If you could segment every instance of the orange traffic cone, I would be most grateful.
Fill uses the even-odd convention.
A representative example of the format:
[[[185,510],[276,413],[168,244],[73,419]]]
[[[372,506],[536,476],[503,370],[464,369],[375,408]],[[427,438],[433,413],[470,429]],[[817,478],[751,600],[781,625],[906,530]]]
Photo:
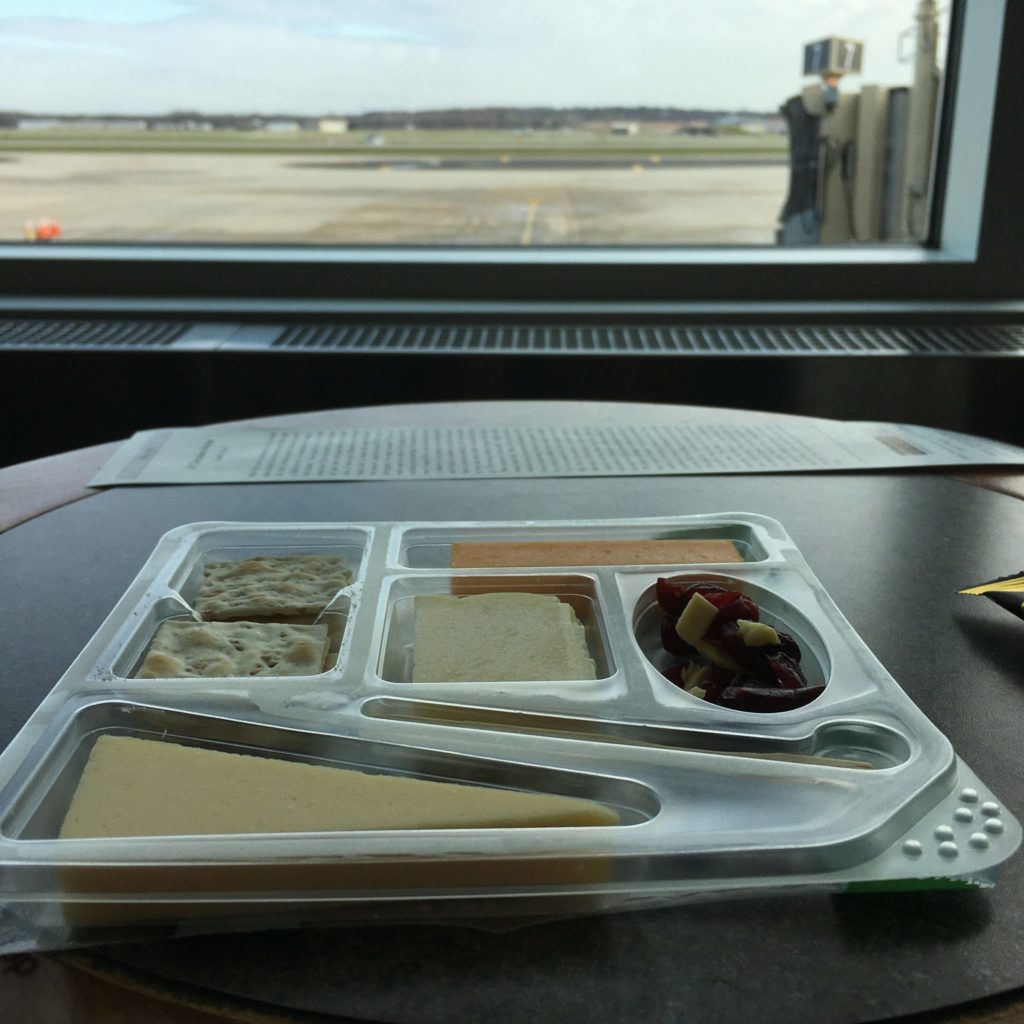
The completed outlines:
[[[61,236],[61,229],[58,221],[47,218],[43,218],[39,222],[36,233],[37,240],[41,242],[48,242],[58,240]]]

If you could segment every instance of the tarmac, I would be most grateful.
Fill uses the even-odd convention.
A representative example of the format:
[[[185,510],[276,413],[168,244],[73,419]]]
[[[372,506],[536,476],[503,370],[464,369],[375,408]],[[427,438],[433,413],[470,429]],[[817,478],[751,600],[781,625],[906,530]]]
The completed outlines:
[[[706,159],[655,161],[563,159],[550,164],[418,158],[377,153],[369,160],[272,154],[8,152],[0,160],[0,241],[22,241],[27,221],[57,220],[63,242],[108,242],[290,244],[616,245],[773,244],[778,217],[787,194],[789,170],[780,160]]]

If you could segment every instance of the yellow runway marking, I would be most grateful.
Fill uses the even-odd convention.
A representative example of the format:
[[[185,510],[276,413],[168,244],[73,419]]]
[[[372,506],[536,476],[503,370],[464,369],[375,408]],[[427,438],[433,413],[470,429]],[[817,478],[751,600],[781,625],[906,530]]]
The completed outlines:
[[[536,198],[531,198],[528,205],[526,220],[521,237],[520,244],[523,246],[529,246],[532,241],[533,231],[537,213],[540,204],[540,200]]]

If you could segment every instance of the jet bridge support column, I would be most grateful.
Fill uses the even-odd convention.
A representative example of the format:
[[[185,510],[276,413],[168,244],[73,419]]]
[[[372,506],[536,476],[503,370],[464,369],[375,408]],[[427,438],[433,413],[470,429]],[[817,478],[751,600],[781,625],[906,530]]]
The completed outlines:
[[[938,62],[938,13],[936,0],[920,0],[917,13],[914,77],[911,89],[864,86],[859,93],[839,91],[841,77],[861,70],[863,47],[860,42],[833,37],[805,46],[804,73],[818,75],[821,82],[809,86],[781,107],[790,128],[791,189],[780,217],[779,244],[840,244],[846,242],[927,241],[930,216],[930,191],[936,119],[941,78]]]

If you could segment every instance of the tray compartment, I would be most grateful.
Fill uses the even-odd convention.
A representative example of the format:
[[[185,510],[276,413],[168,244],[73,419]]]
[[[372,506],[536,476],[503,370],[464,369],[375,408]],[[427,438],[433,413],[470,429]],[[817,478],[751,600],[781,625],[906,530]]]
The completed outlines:
[[[202,620],[176,595],[158,600],[145,614],[138,618],[111,665],[111,676],[126,685],[151,684],[157,679],[138,680],[137,674],[156,634],[162,624],[170,620],[182,620],[202,625]],[[325,665],[321,672],[303,676],[294,674],[286,676],[270,673],[254,676],[167,677],[171,683],[186,678],[192,683],[206,678],[220,686],[225,681],[243,681],[258,686],[277,680],[294,686],[294,680],[319,676],[340,669],[339,655],[343,648],[346,630],[353,602],[348,592],[341,592],[317,618],[317,622],[327,626],[329,647]]]
[[[708,539],[733,541],[746,562],[757,562],[768,558],[768,553],[755,526],[740,520],[708,517],[692,525],[665,522],[558,525],[543,523],[526,523],[515,526],[490,526],[482,524],[453,524],[447,527],[415,527],[402,530],[396,539],[391,559],[400,566],[415,569],[451,569],[452,543],[461,542],[507,542],[593,540],[669,540]]]
[[[114,655],[110,668],[110,674],[122,680],[131,678],[138,669],[158,629],[163,622],[173,620],[196,622],[200,621],[191,608],[178,594],[173,592],[159,598],[130,617],[122,634],[123,638],[116,641],[120,648]]]
[[[703,582],[716,583],[749,596],[759,607],[761,621],[787,633],[795,639],[801,650],[801,667],[809,686],[825,685],[825,692],[803,708],[812,706],[828,696],[832,672],[829,652],[821,633],[799,609],[776,590],[746,577],[741,578],[723,573],[689,572],[667,574],[665,578],[681,584]],[[632,614],[633,632],[637,644],[650,665],[657,671],[651,674],[652,683],[661,699],[678,696],[688,703],[708,707],[708,703],[682,690],[661,675],[663,670],[680,662],[681,658],[665,650],[661,642],[661,625],[665,615],[656,601],[654,580],[637,598]],[[757,712],[722,709],[744,716],[762,714]],[[788,711],[766,713],[773,717],[804,709],[799,708]]]
[[[104,935],[90,929],[196,920],[216,932],[233,921],[250,920],[250,927],[295,925],[296,914],[311,912],[329,920],[359,914],[358,905],[398,897],[401,904],[425,895],[454,896],[457,903],[467,886],[486,896],[520,890],[577,893],[572,908],[579,913],[579,899],[600,905],[588,892],[611,879],[615,868],[609,856],[591,851],[580,858],[566,853],[564,833],[600,837],[651,820],[661,808],[652,789],[628,779],[339,736],[112,701],[81,707],[56,735],[46,735],[37,745],[38,759],[0,792],[0,832],[17,847],[40,850],[22,881],[52,893],[42,906],[31,892],[22,892],[27,925],[52,932],[51,945],[69,943],[61,928],[70,928],[73,945]],[[331,767],[597,800],[618,810],[620,824],[586,827],[401,829],[340,832],[213,835],[56,840],[57,835],[93,744],[103,735],[128,736]]]
[[[365,559],[372,534],[368,530],[342,526],[335,529],[321,528],[306,530],[270,529],[212,528],[199,532],[179,563],[171,569],[166,581],[168,586],[177,591],[189,605],[193,605],[205,565],[216,562],[239,561],[260,556],[329,555],[344,557],[352,574],[352,583],[340,592],[348,589],[365,575]]]
[[[458,686],[466,683],[412,683],[412,669],[414,634],[414,603],[416,596],[429,594],[467,596],[474,594],[509,592],[554,595],[572,608],[584,629],[588,651],[595,664],[595,674],[598,681],[610,678],[616,672],[597,576],[585,574],[489,574],[485,577],[460,575],[419,577],[399,577],[392,580],[388,591],[378,672],[383,680],[417,686]],[[568,686],[577,682],[582,685],[593,684],[593,680],[554,680],[526,682],[514,686],[550,688],[553,682]],[[473,685],[484,688],[508,686],[508,683],[482,681]]]
[[[451,752],[265,724],[249,720],[197,714],[176,709],[114,701],[101,701],[81,706],[60,729],[50,731],[37,744],[32,768],[0,792],[0,835],[19,840],[55,839],[93,745],[100,735],[121,735],[367,772],[412,776],[418,778],[578,797],[615,807],[625,825],[646,820],[658,814],[659,804],[652,791],[638,783],[614,777],[463,755]],[[126,847],[129,840],[116,840]]]
[[[372,698],[363,704],[362,713],[372,718],[445,727],[479,729],[606,744],[662,748],[714,754],[789,759],[813,769],[817,760],[829,767],[884,769],[898,766],[908,761],[913,751],[907,737],[891,727],[868,721],[841,719],[829,720],[797,736],[742,734],[732,732],[518,711],[398,698]]]

